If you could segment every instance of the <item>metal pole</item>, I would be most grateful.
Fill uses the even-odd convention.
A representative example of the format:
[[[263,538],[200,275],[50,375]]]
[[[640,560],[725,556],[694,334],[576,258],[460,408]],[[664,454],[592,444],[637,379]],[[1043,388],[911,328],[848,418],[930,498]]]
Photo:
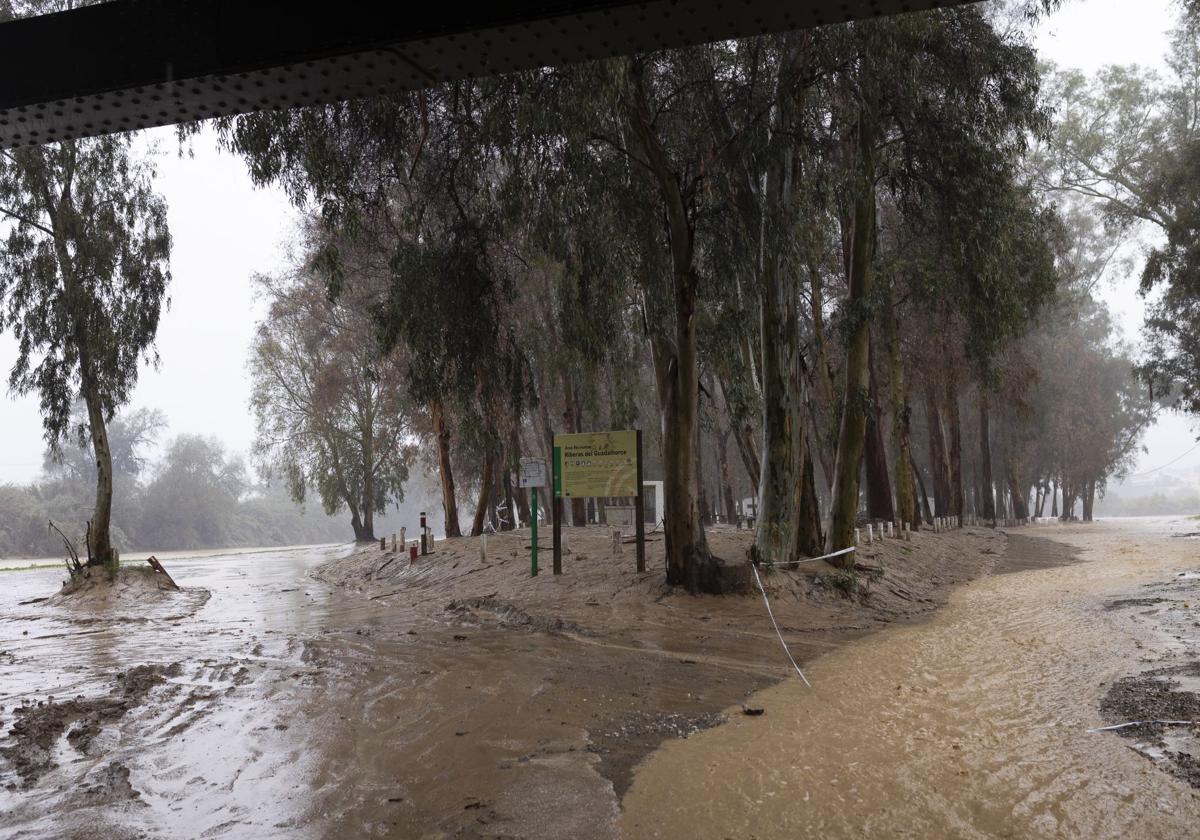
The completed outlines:
[[[553,574],[557,575],[562,573],[562,551],[561,538],[562,504],[559,469],[560,452],[558,447],[553,447],[552,456],[552,474],[553,496],[552,500],[553,564]]]
[[[636,568],[638,573],[644,573],[646,569],[645,555],[644,502],[643,468],[642,461],[642,432],[639,428],[636,433],[636,493],[635,498]]]
[[[538,572],[538,510],[537,487],[533,486],[531,489],[532,513],[532,535],[531,558],[531,576],[537,576]]]

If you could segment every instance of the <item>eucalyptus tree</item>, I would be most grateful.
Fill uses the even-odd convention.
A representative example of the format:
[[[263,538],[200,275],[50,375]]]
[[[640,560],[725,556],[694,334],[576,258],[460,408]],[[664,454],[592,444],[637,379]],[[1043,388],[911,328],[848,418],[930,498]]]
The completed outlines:
[[[251,348],[252,407],[256,422],[255,457],[266,476],[280,475],[293,499],[301,503],[314,490],[328,516],[347,509],[356,541],[374,541],[374,515],[383,512],[389,503],[402,501],[412,455],[412,415],[398,353],[380,353],[372,329],[372,295],[368,278],[353,269],[343,275],[343,293],[331,301],[323,280],[302,262],[293,272],[281,278],[259,277],[255,280],[269,302],[268,315],[258,326]]]
[[[1149,305],[1145,333],[1148,356],[1140,370],[1152,389],[1160,395],[1173,391],[1179,408],[1200,414],[1200,282],[1200,193],[1195,174],[1200,166],[1200,22],[1195,4],[1186,4],[1178,24],[1170,35],[1166,75],[1136,66],[1107,66],[1090,78],[1079,71],[1050,71],[1048,85],[1056,107],[1056,128],[1043,160],[1044,188],[1085,197],[1102,210],[1111,233],[1117,235],[1148,228],[1157,232],[1162,242],[1149,248],[1142,276],[1143,294],[1162,293]]]
[[[69,439],[90,440],[95,466],[96,494],[88,537],[89,563],[116,563],[110,531],[113,496],[113,457],[106,427],[117,409],[128,401],[137,380],[139,362],[157,362],[153,346],[170,277],[169,262],[171,243],[164,200],[152,189],[153,168],[136,153],[129,135],[110,136],[0,152],[0,215],[10,220],[4,248],[0,252],[0,326],[13,332],[19,352],[9,374],[9,387],[18,394],[38,394],[47,444],[57,452]],[[72,423],[72,406],[79,399],[86,406],[87,422]]]
[[[340,291],[343,269],[339,242],[365,243],[386,257],[389,281],[374,322],[384,352],[403,345],[407,362],[407,389],[412,399],[430,409],[442,482],[446,536],[460,534],[450,432],[456,427],[484,465],[479,508],[487,504],[490,478],[502,441],[495,415],[519,416],[529,388],[524,355],[499,320],[500,304],[511,287],[511,276],[499,248],[507,221],[496,198],[501,172],[500,150],[509,146],[512,80],[460,81],[422,91],[281,112],[252,114],[216,122],[220,143],[244,156],[256,183],[281,183],[297,204],[313,206],[331,240],[314,261],[334,296]]]
[[[752,357],[756,365],[742,363],[741,370],[756,369],[762,415],[762,448],[756,473],[758,480],[758,524],[753,552],[757,561],[782,562],[817,553],[821,542],[818,506],[814,483],[800,326],[801,285],[808,259],[805,252],[814,237],[800,216],[809,203],[800,198],[808,189],[804,139],[813,119],[806,101],[820,72],[810,33],[792,32],[779,37],[754,39],[710,48],[706,83],[709,90],[707,109],[715,148],[722,153],[721,196],[732,212],[718,214],[702,231],[724,228],[725,237],[714,231],[704,242],[729,240],[725,249],[708,248],[714,256],[728,251],[725,261],[733,285],[749,280],[730,308],[736,312],[743,296],[754,301],[755,329],[742,327],[743,336],[759,339],[753,353],[734,354]]]
[[[963,284],[977,293],[963,299],[973,307],[986,306],[988,288],[997,295],[1002,286],[984,286],[989,212],[979,207],[980,190],[1010,184],[1013,161],[1025,149],[1026,133],[1043,119],[1037,105],[1038,78],[1032,49],[1022,41],[997,31],[978,8],[962,7],[848,26],[836,32],[833,48],[847,56],[849,70],[832,78],[834,116],[845,128],[842,156],[846,162],[842,222],[849,292],[840,314],[847,355],[830,527],[825,548],[832,551],[850,545],[858,502],[858,485],[870,400],[870,329],[879,296],[875,275],[879,184],[901,196],[911,192],[936,195],[947,238],[960,237],[956,252],[964,261]],[[1007,327],[995,326],[983,336],[1001,332]]]

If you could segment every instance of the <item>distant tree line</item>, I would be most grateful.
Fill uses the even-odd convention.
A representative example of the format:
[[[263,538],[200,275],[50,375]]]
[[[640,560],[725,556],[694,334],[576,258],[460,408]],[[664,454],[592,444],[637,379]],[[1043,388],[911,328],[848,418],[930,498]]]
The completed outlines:
[[[342,542],[347,535],[343,521],[328,518],[318,510],[306,514],[283,491],[251,484],[241,458],[228,455],[216,440],[185,434],[167,441],[158,461],[148,461],[145,453],[153,447],[164,425],[160,412],[139,409],[116,418],[108,426],[115,489],[112,528],[113,545],[119,550],[170,550]],[[45,457],[42,477],[28,485],[0,485],[0,558],[56,556],[63,552],[61,537],[47,527],[51,520],[79,547],[93,510],[96,465],[90,448],[71,445]]]

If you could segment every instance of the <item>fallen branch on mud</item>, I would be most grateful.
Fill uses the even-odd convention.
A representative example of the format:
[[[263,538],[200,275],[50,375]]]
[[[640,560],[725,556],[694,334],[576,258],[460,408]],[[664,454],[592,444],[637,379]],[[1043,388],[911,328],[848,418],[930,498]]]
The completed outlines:
[[[73,577],[82,572],[83,567],[79,559],[78,552],[65,534],[54,524],[52,520],[48,520],[48,531],[52,529],[58,533],[62,539],[65,547],[68,553],[68,558],[65,560],[69,574]]]

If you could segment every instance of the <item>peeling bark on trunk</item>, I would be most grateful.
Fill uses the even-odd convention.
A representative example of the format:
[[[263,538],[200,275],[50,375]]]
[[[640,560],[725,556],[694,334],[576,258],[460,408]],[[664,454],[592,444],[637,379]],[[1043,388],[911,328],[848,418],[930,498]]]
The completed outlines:
[[[93,378],[89,373],[84,376],[83,394],[88,413],[90,434],[97,471],[95,504],[89,530],[88,565],[103,565],[112,563],[114,556],[111,541],[111,515],[113,492],[112,460],[101,399]],[[81,367],[87,363],[81,359]]]
[[[451,434],[446,421],[444,407],[440,401],[434,401],[431,406],[434,431],[437,443],[439,470],[444,516],[445,537],[449,538],[461,536],[458,515],[455,484],[450,456],[450,440]]]
[[[860,112],[858,131],[860,169],[854,205],[853,239],[850,253],[848,306],[856,312],[849,337],[846,363],[844,396],[833,482],[830,524],[826,545],[828,553],[851,546],[858,507],[859,475],[864,446],[869,380],[869,358],[870,336],[867,305],[872,289],[876,207],[874,134],[871,119],[864,107]],[[838,558],[845,567],[853,567],[852,553]]]

